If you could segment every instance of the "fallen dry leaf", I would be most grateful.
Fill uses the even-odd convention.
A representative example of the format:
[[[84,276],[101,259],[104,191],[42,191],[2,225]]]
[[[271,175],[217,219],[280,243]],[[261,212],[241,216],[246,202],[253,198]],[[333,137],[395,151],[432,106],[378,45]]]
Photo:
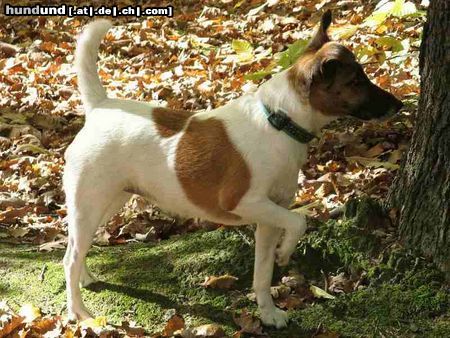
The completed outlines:
[[[379,143],[377,144],[368,150],[367,151],[363,156],[371,158],[377,157],[385,151],[385,150],[381,143]]]
[[[299,295],[295,294],[291,294],[286,297],[277,301],[276,304],[281,308],[290,310],[293,309],[305,308],[306,306],[303,299]]]
[[[130,323],[127,321],[123,321],[121,327],[121,328],[125,330],[126,334],[131,337],[143,337],[145,334],[145,329],[144,329],[140,327],[130,326]]]
[[[312,338],[339,338],[340,336],[339,334],[333,331],[323,330],[322,331],[322,332],[317,333],[312,336]]]
[[[35,320],[35,322],[33,322],[32,329],[34,331],[41,335],[45,334],[45,333],[54,329],[55,329],[57,321],[59,321],[61,317],[56,316],[55,317],[51,317],[49,318],[45,317],[40,319],[41,320]]]
[[[29,228],[17,227],[16,228],[8,229],[8,234],[11,236],[15,238],[19,238],[24,236],[30,232],[30,230]]]
[[[163,331],[163,335],[167,337],[171,337],[176,331],[181,330],[185,327],[185,322],[183,318],[179,315],[175,314],[168,320]]]
[[[18,329],[24,325],[25,323],[23,322],[24,318],[20,316],[13,316],[15,315],[11,316],[7,319],[2,319],[1,323],[0,321],[1,326],[0,331],[0,337],[5,337],[7,336],[12,332]]]
[[[24,319],[25,321],[25,317],[17,315],[12,310],[5,301],[0,301],[0,337],[6,337],[13,332],[25,326]]]
[[[234,316],[233,317],[234,322],[240,327],[240,331],[238,332],[251,334],[262,335],[263,333],[261,323],[261,321],[255,317],[245,309],[244,310],[243,309],[238,317]]]
[[[311,291],[316,298],[331,299],[335,299],[335,296],[332,295],[328,293],[324,290],[316,286],[312,285],[311,284],[310,289]]]
[[[391,163],[395,164],[399,162],[401,160],[402,156],[402,151],[399,149],[395,149],[397,150],[393,150],[389,155],[388,161]]]
[[[206,277],[204,282],[201,285],[205,287],[209,287],[219,289],[230,289],[238,279],[238,278],[227,274],[226,275],[220,276],[210,276]]]
[[[221,326],[220,326],[216,324],[206,324],[198,327],[193,328],[192,331],[195,337],[214,338],[221,338],[226,336],[224,331]]]
[[[281,285],[277,286],[271,287],[271,294],[274,299],[283,298],[287,297],[290,293],[291,292],[291,288],[285,285]]]
[[[44,251],[49,252],[58,249],[64,249],[66,244],[66,240],[64,239],[60,240],[45,243],[40,245],[39,247],[39,251]]]
[[[100,317],[93,318],[89,318],[84,320],[80,322],[80,326],[83,328],[93,328],[93,329],[97,328],[101,328],[106,326],[107,324],[107,318],[104,316],[98,316]]]
[[[400,168],[399,167],[399,165],[388,162],[378,161],[369,158],[357,156],[353,156],[345,158],[350,162],[357,162],[365,166],[370,167],[376,168],[383,167],[387,169],[391,169],[391,170]]]
[[[24,322],[26,323],[30,323],[36,319],[37,318],[41,316],[41,313],[39,308],[29,303],[28,304],[24,304],[19,310],[19,315],[24,318]]]
[[[329,277],[328,280],[328,290],[335,293],[349,293],[353,291],[354,287],[354,282],[353,282],[346,277],[345,273],[341,273],[337,275]]]
[[[31,206],[25,206],[21,208],[17,208],[9,207],[5,210],[6,211],[0,212],[0,221],[6,223],[11,224],[16,222],[19,218],[23,217],[31,210]]]

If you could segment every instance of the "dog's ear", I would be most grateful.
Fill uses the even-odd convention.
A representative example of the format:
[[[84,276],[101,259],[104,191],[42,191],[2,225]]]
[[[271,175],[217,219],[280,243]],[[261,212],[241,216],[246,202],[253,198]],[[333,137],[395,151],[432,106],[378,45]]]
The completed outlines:
[[[318,84],[319,83],[327,87],[331,86],[339,75],[345,65],[351,63],[353,60],[353,55],[344,46],[336,44],[331,44],[319,52],[314,54],[314,58],[306,69],[305,75],[306,83],[309,88],[314,83]]]
[[[320,70],[320,74],[322,78],[325,83],[332,84],[336,76],[338,69],[342,64],[340,60],[338,59],[332,58],[334,59],[327,59],[322,62]]]
[[[310,41],[306,49],[312,51],[320,49],[321,46],[327,42],[330,41],[327,31],[331,23],[332,19],[332,15],[331,10],[327,10],[322,16],[319,28],[318,29]]]
[[[306,71],[304,76],[306,88],[310,88],[313,83],[321,83],[327,87],[332,85],[335,79],[339,69],[342,65],[341,61],[336,58],[331,58],[327,59],[319,60],[316,59]]]

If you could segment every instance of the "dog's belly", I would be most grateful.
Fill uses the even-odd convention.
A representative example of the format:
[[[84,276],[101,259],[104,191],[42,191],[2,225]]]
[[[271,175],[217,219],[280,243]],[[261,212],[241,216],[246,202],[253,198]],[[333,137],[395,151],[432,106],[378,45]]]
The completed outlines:
[[[227,218],[223,218],[213,215],[207,211],[200,208],[187,199],[183,190],[180,186],[178,182],[173,180],[168,183],[163,184],[147,179],[148,180],[143,180],[138,184],[130,188],[125,189],[126,191],[140,195],[151,203],[156,205],[168,213],[180,216],[184,218],[190,218],[197,217],[206,220],[218,223],[230,225],[240,225],[244,223],[239,220],[231,220]],[[169,177],[167,174],[165,177]],[[176,179],[176,176],[172,177]]]
[[[153,171],[146,177],[142,177],[139,179],[134,179],[131,188],[127,188],[128,191],[142,196],[150,202],[156,205],[167,212],[184,217],[200,217],[200,211],[193,205],[192,205],[187,201],[183,191],[179,185],[175,174],[170,172],[167,167],[163,167]],[[154,178],[159,177],[159,179]]]

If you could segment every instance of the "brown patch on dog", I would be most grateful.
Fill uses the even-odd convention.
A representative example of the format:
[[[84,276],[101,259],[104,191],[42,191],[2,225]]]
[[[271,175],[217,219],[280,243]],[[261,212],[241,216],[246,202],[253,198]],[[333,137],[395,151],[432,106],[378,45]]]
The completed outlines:
[[[326,31],[331,23],[331,12],[327,10],[322,17],[319,28],[314,35],[303,54],[291,68],[288,73],[289,82],[298,94],[302,102],[309,105],[323,114],[337,117],[349,115],[366,120],[380,117],[391,111],[397,112],[403,104],[391,94],[372,83],[367,76],[351,51],[344,46],[335,42],[331,42]]]
[[[351,107],[358,105],[361,101],[365,99],[367,94],[360,91],[351,85],[352,81],[362,69],[355,59],[353,54],[344,46],[334,42],[327,42],[318,51],[309,51],[299,58],[295,65],[289,70],[289,80],[304,101],[308,102],[312,107],[325,115],[342,116],[349,113]]]
[[[292,86],[299,95],[301,99],[304,103],[309,103],[309,88],[312,81],[313,73],[313,67],[315,60],[315,52],[309,51],[302,55],[296,62],[288,71],[288,80]]]
[[[326,115],[339,116],[343,116],[351,113],[351,108],[359,105],[361,101],[366,100],[367,94],[361,91],[353,85],[354,80],[359,80],[359,73],[363,74],[362,68],[357,62],[352,52],[340,44],[331,42],[324,44],[320,50],[316,53],[317,62],[319,63],[317,73],[311,84],[310,91],[310,102],[311,106]]]
[[[314,76],[318,69],[319,65],[319,56],[323,51],[319,52],[326,43],[330,41],[327,31],[332,22],[332,15],[330,10],[328,10],[322,15],[319,26],[310,40],[304,52],[289,70],[288,75],[288,79],[293,87],[300,95],[303,101],[309,102],[309,88]]]
[[[188,119],[195,113],[190,111],[182,110],[177,110],[166,108],[158,107],[152,109],[152,115],[157,129],[160,136],[165,138],[170,137],[180,132],[184,127]]]
[[[176,162],[175,167],[177,176],[187,196],[191,202],[216,217],[231,220],[240,220],[240,216],[229,212],[235,209],[241,199],[249,189],[251,176],[250,171],[242,156],[235,148],[228,136],[224,125],[220,120],[213,118],[204,119],[192,118],[178,144],[176,152]]]
[[[291,68],[288,74],[288,78],[292,86],[299,95],[302,101],[311,106],[325,115],[341,116],[349,113],[349,107],[359,103],[360,99],[357,92],[345,86],[351,81],[358,69],[358,65],[352,52],[342,45],[330,41],[327,31],[331,23],[331,12],[327,11],[322,16],[319,27],[310,41],[304,53]]]

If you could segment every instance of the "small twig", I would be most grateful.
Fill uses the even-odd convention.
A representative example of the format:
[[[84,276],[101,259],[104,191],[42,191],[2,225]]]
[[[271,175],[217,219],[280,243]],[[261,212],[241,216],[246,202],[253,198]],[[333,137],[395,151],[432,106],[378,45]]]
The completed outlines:
[[[42,267],[41,272],[39,276],[39,281],[42,282],[43,282],[45,278],[45,274],[47,270],[47,266],[45,263]]]
[[[330,173],[330,178],[332,186],[335,191],[337,196],[339,197],[341,196],[341,192],[338,185],[336,175],[334,173]]]
[[[321,273],[324,279],[324,289],[326,292],[330,292],[328,290],[329,285],[328,287],[328,278],[322,269],[321,268]]]
[[[254,245],[254,242],[253,244],[250,238],[249,240],[249,237],[242,231],[238,229],[236,229],[238,234],[239,234],[247,245],[252,246]]]
[[[383,62],[397,58],[402,57],[407,57],[407,55],[401,54],[403,55],[398,55],[387,58],[383,60]],[[360,64],[364,66],[365,65],[381,63],[380,61],[374,61],[370,62],[367,62]],[[417,50],[413,50],[410,52],[418,52]]]
[[[340,206],[339,206],[330,211],[329,215],[330,219],[336,219],[340,217],[340,216],[344,214],[345,207],[346,206],[342,205]]]
[[[314,333],[313,337],[318,335],[318,334],[322,332],[323,327],[323,323],[321,321],[317,327],[315,334]]]

